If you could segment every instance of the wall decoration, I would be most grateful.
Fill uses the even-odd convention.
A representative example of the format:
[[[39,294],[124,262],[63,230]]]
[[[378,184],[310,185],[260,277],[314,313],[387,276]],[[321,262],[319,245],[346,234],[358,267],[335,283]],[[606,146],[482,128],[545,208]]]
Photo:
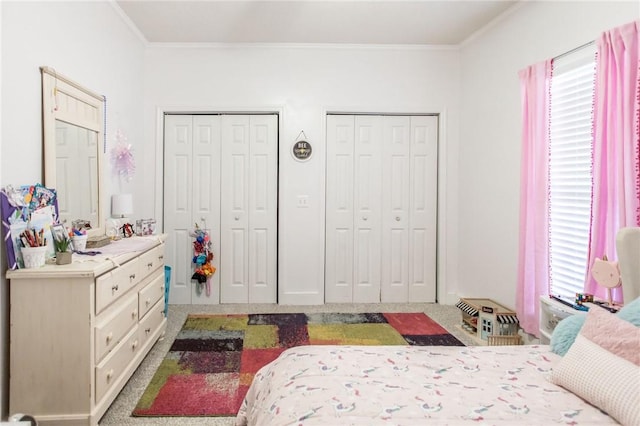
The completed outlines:
[[[302,161],[308,160],[312,153],[312,147],[311,143],[307,140],[306,136],[302,130],[293,145],[292,150],[293,155],[295,159]]]
[[[114,137],[116,144],[111,151],[111,161],[113,169],[113,173],[117,176],[121,178],[126,182],[130,182],[135,172],[135,161],[132,150],[132,145],[127,143],[127,138],[119,128]]]

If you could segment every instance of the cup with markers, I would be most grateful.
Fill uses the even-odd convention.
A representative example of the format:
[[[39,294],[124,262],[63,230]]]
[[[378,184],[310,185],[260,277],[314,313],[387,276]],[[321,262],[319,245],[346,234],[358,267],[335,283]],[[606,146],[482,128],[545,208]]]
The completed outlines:
[[[25,268],[37,268],[43,266],[46,261],[46,256],[48,248],[46,239],[44,236],[44,230],[36,231],[32,229],[27,229],[20,234],[21,250],[23,260]]]

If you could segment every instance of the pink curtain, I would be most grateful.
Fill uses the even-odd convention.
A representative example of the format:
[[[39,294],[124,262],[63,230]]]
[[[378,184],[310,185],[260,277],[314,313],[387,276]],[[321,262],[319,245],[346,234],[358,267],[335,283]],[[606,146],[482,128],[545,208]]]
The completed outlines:
[[[639,59],[640,42],[640,20],[603,33],[597,41],[597,59],[594,110],[593,141],[593,188],[592,211],[588,269],[584,291],[606,299],[606,291],[593,280],[590,269],[596,257],[602,258],[605,253],[609,259],[618,259],[615,249],[616,233],[621,227],[640,226],[640,66]],[[622,289],[614,289],[613,296],[615,301],[622,302]]]
[[[519,250],[516,298],[516,310],[521,326],[528,333],[539,336],[538,314],[539,308],[539,296],[549,294],[548,237],[548,205],[549,109],[550,105],[549,88],[552,68],[550,59],[529,67],[519,72],[521,91],[522,117],[522,134]]]

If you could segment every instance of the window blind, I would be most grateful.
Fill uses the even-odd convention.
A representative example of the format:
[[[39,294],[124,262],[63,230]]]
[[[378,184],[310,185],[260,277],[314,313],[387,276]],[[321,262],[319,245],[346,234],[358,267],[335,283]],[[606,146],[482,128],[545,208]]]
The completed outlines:
[[[550,293],[571,299],[575,298],[575,293],[583,292],[587,269],[591,208],[592,164],[592,132],[595,65],[595,46],[591,45],[554,60],[551,83],[549,176],[549,215]]]

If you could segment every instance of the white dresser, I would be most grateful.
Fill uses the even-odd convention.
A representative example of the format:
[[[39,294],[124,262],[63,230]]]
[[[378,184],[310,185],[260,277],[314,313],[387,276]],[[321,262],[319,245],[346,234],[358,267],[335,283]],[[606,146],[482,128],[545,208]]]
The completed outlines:
[[[96,425],[158,338],[165,334],[166,322],[164,307],[164,236],[149,236],[120,240],[100,249],[104,253],[91,258],[84,256],[65,266],[47,265],[42,268],[7,271],[7,277],[10,281],[10,354],[9,413],[21,412],[33,415],[41,425],[52,424]]]

